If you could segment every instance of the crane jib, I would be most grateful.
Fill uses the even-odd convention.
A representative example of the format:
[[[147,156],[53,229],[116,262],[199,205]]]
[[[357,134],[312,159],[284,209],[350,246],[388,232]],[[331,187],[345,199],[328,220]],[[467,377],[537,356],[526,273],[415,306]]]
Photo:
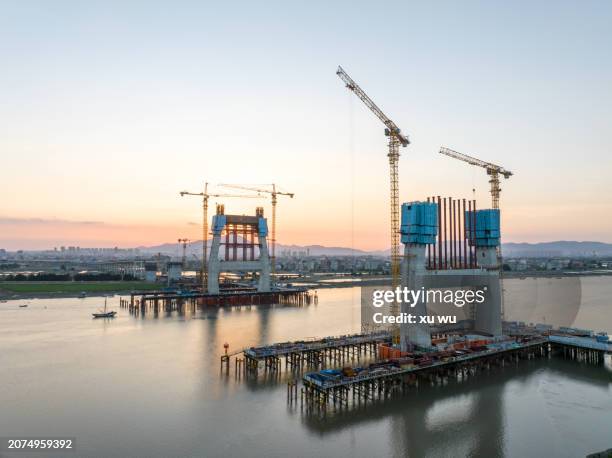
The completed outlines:
[[[398,126],[384,114],[384,113],[362,89],[352,79],[343,69],[340,65],[335,73],[345,82],[347,88],[360,98],[364,104],[386,125],[385,134],[387,136],[393,136],[397,138],[402,146],[405,147],[410,143],[407,136],[402,135]]]

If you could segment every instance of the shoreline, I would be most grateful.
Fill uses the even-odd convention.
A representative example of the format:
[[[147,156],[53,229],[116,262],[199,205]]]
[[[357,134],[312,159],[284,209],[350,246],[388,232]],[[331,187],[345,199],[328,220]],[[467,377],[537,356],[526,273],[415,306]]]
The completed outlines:
[[[115,295],[129,295],[134,291],[140,291],[148,289],[154,290],[162,288],[161,284],[142,283],[136,288],[126,286],[114,288],[104,289],[103,286],[110,286],[118,282],[96,282],[71,284],[72,288],[77,285],[83,291],[57,291],[19,292],[3,289],[0,281],[0,301],[31,299],[62,298],[73,298],[78,297],[84,292],[86,297],[101,297]],[[313,276],[296,279],[288,279],[284,281],[295,286],[304,286],[310,289],[344,288],[364,286],[382,286],[390,284],[390,276],[364,276],[350,277],[346,275],[326,275],[324,276]],[[527,272],[523,273],[513,272],[504,272],[503,279],[550,278],[593,277],[612,276],[612,273],[601,272],[567,273]],[[46,282],[21,282],[25,285],[38,286],[46,285],[59,286],[62,283]],[[100,290],[92,289],[88,290],[92,285],[101,286]],[[129,285],[134,287],[134,282]]]
[[[62,292],[49,292],[27,293],[13,293],[0,290],[0,301],[24,300],[31,299],[76,298],[80,298],[80,293]],[[129,295],[133,290],[118,290],[116,291],[93,291],[88,293],[83,299],[94,297],[111,297],[117,295]]]

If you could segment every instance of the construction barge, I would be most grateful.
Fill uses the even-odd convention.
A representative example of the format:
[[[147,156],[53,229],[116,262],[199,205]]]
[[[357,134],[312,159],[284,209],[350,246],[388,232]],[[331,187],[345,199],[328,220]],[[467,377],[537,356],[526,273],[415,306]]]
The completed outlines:
[[[143,314],[150,310],[155,312],[164,311],[180,311],[188,307],[194,310],[198,307],[242,306],[255,305],[270,305],[274,304],[298,306],[307,306],[318,302],[317,292],[311,293],[308,288],[297,287],[295,288],[278,289],[267,292],[259,292],[249,288],[239,288],[228,290],[215,294],[199,291],[183,291],[179,290],[165,291],[135,291],[130,293],[130,299],[120,299],[120,306],[127,309],[132,313],[139,313]]]

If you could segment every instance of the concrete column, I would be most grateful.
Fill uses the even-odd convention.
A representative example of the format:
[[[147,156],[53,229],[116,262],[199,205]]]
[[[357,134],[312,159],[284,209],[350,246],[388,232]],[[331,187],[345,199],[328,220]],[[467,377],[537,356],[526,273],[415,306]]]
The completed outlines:
[[[486,285],[485,300],[482,304],[475,304],[476,309],[475,318],[475,330],[498,336],[502,334],[501,306],[502,300],[502,293],[499,272],[490,272],[490,275],[486,277],[485,287]]]
[[[269,292],[271,288],[270,287],[270,282],[271,266],[267,243],[267,237],[263,236],[259,236],[260,248],[260,255],[259,259],[260,269],[260,273],[258,289],[259,292]]]
[[[404,255],[401,266],[401,285],[402,289],[406,288],[415,292],[420,290],[424,285],[424,276],[426,273],[426,244],[420,244],[408,243],[404,245]],[[426,299],[424,298],[415,304],[408,304],[402,300],[401,312],[411,314],[416,317],[417,323],[413,324],[402,324],[400,328],[400,339],[402,351],[406,351],[411,343],[427,347],[431,346],[431,339],[429,327],[425,324],[418,323],[420,316],[427,316]]]
[[[476,247],[476,253],[478,266],[483,268],[490,269],[498,268],[498,262],[497,251],[496,247]]]
[[[502,334],[502,322],[501,318],[502,298],[503,293],[501,287],[499,266],[496,247],[477,247],[476,252],[479,267],[487,269],[489,274],[486,283],[485,301],[481,304],[476,305],[475,327],[477,331],[493,334],[497,336]]]
[[[219,285],[220,263],[219,257],[220,239],[220,234],[215,234],[212,241],[208,263],[207,269],[208,271],[207,287],[210,294],[219,294]]]

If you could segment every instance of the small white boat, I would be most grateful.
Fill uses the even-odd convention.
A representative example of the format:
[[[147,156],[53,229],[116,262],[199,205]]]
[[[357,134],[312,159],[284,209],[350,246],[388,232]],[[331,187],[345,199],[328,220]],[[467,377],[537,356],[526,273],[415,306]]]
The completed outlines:
[[[118,312],[114,311],[107,311],[107,299],[105,296],[104,310],[100,312],[96,313],[92,313],[94,319],[95,318],[114,318]]]

